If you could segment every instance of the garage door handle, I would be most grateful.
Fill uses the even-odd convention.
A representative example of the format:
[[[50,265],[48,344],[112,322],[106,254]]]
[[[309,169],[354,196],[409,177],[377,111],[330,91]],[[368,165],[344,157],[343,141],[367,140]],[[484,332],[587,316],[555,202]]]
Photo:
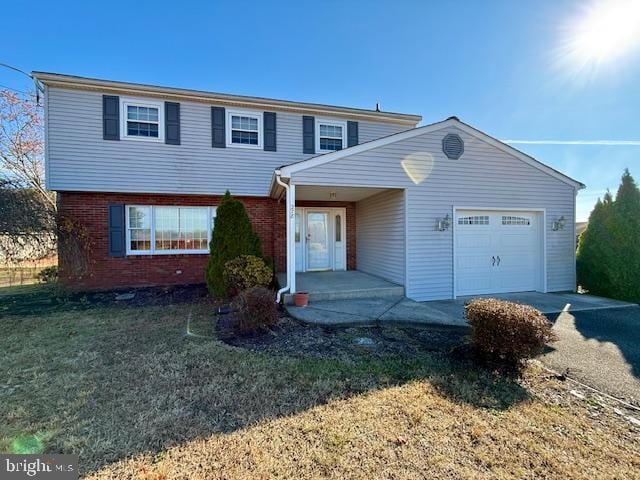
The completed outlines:
[[[496,262],[495,256],[492,256],[492,266],[496,265],[495,264],[495,260]]]
[[[500,264],[500,256],[497,256],[497,266],[501,265]]]

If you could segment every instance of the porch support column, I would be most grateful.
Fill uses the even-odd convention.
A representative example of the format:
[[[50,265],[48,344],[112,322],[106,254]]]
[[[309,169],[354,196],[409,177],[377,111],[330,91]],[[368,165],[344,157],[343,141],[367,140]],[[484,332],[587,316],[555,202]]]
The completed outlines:
[[[286,244],[287,262],[287,268],[288,280],[291,294],[296,293],[296,269],[295,246],[295,186],[290,178],[289,190],[289,194],[287,197],[287,217],[288,227],[287,232],[288,236]]]

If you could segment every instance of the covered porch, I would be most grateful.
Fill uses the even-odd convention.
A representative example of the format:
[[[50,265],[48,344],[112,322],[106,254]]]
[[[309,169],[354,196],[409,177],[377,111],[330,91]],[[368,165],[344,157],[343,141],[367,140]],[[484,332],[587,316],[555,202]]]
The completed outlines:
[[[374,298],[400,297],[404,295],[404,290],[403,286],[375,276],[356,270],[346,271],[304,272],[296,272],[296,288],[298,292],[309,292],[311,302],[316,301],[337,300],[359,298]],[[287,279],[286,273],[282,272],[277,274],[280,285],[284,285]],[[290,304],[292,294],[287,294],[284,301]]]
[[[299,185],[289,182],[283,183],[271,193],[286,204],[285,214],[286,224],[286,251],[285,271],[278,273],[278,279],[286,302],[296,292],[308,292],[311,300],[362,298],[404,295],[405,275],[405,194],[404,189],[323,185]]]

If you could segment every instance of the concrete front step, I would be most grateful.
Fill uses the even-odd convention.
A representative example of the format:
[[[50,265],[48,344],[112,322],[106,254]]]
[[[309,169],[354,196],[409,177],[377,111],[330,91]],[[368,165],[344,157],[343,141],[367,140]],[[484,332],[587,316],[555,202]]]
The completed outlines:
[[[373,288],[332,291],[317,292],[309,294],[309,303],[323,301],[353,299],[400,297],[404,296],[404,287],[399,285],[395,286]],[[293,304],[293,294],[287,294],[283,296],[285,304],[289,305]]]

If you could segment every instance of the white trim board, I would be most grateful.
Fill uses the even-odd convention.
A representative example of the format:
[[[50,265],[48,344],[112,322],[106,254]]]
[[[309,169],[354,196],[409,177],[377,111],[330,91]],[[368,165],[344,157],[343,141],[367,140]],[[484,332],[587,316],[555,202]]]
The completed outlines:
[[[462,122],[456,118],[452,117],[445,120],[421,127],[402,132],[334,152],[320,155],[282,167],[275,172],[288,179],[294,173],[331,162],[347,156],[353,155],[425,134],[433,132],[449,127],[454,127],[487,143],[502,151],[515,157],[533,167],[577,189],[585,188],[583,184],[559,172],[524,153]]]

